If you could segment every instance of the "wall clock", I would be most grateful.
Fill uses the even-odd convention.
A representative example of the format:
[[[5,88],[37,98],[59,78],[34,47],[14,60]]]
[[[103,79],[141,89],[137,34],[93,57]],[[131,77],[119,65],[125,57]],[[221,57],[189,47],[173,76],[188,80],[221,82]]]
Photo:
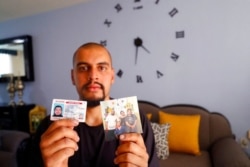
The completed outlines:
[[[181,40],[185,38],[185,31],[175,19],[180,13],[179,8],[167,2],[169,1],[153,0],[141,0],[125,1],[119,0],[121,1],[115,1],[110,7],[110,12],[108,12],[108,16],[104,16],[102,25],[102,29],[104,29],[104,38],[99,40],[101,44],[109,48],[111,47],[116,52],[115,56],[119,58],[119,67],[116,69],[118,78],[122,79],[129,75],[129,79],[137,83],[144,83],[150,79],[154,79],[158,80],[165,76],[166,69],[168,71],[167,62],[171,61],[175,63],[181,58],[181,56],[173,45],[178,45],[177,40]]]

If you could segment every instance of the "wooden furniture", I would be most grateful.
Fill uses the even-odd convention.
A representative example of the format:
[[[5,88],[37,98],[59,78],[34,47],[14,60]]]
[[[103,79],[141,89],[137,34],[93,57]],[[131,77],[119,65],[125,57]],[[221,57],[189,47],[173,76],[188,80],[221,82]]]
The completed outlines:
[[[19,106],[15,106],[1,105],[0,108],[0,129],[11,130],[16,130],[30,133],[29,120],[29,111],[35,107],[35,104],[27,104],[29,105]]]

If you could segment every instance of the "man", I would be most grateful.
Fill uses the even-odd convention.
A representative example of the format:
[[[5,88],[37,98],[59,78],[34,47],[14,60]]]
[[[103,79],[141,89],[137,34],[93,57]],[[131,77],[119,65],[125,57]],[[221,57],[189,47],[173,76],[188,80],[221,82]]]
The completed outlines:
[[[115,138],[115,134],[114,134],[116,126],[117,115],[116,117],[114,108],[112,108],[111,111],[110,111],[105,119],[105,132],[106,130],[105,134],[106,132],[105,136],[107,141],[112,140]]]
[[[54,108],[54,112],[53,116],[56,117],[62,117],[63,116],[62,113],[62,106],[58,105],[57,104]]]
[[[71,71],[71,76],[72,82],[75,86],[79,96],[79,99],[87,101],[86,123],[79,123],[75,120],[68,119],[64,119],[52,122],[47,117],[40,126],[37,132],[34,142],[34,151],[32,160],[35,161],[33,166],[58,167],[111,167],[118,166],[122,167],[129,166],[146,167],[148,166],[153,167],[158,166],[158,160],[155,153],[155,147],[154,138],[151,126],[145,116],[141,114],[141,118],[143,129],[143,134],[133,133],[123,134],[118,137],[120,138],[109,141],[105,141],[105,136],[100,108],[100,101],[109,100],[110,96],[109,94],[111,86],[114,82],[115,75],[110,54],[106,48],[99,44],[93,43],[87,43],[87,44],[80,46],[74,54],[73,61],[73,68]]]
[[[132,113],[132,109],[128,108],[130,109],[127,109],[127,116],[125,118],[125,123],[127,128],[127,132],[137,132],[137,128],[136,127],[137,123],[137,119],[136,115]]]
[[[123,126],[127,126],[125,124],[125,119],[126,115],[124,111],[122,109],[120,112],[121,125]]]

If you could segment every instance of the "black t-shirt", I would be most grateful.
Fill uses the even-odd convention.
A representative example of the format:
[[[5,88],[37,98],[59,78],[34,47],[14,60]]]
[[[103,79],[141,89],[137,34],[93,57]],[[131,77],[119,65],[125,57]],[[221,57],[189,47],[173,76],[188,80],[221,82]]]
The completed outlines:
[[[136,115],[132,114],[131,115],[127,115],[125,118],[125,122],[128,122],[129,125],[133,125],[137,119]]]
[[[75,129],[80,137],[80,140],[78,144],[79,148],[72,157],[69,158],[69,167],[114,167],[118,166],[113,163],[115,156],[115,151],[119,144],[119,140],[117,139],[110,141],[105,141],[105,135],[104,130],[102,125],[91,127],[84,123],[80,123]],[[159,167],[158,159],[156,155],[154,136],[150,124],[145,115],[141,114],[140,115],[142,123],[143,133],[142,135],[149,155],[149,160],[148,167]],[[41,156],[39,145],[41,136],[51,123],[48,115],[40,125],[34,138],[30,161],[29,166],[36,167],[43,166],[43,162]]]

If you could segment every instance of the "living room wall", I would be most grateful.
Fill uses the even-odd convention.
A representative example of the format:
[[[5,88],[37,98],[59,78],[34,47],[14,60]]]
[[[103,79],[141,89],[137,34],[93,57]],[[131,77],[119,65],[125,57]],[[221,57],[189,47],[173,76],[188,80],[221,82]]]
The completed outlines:
[[[222,0],[219,2],[214,0],[194,1],[177,0],[173,2],[161,1],[157,5],[149,1],[139,4],[129,1],[95,0],[88,3],[27,17],[0,22],[0,38],[4,38],[28,34],[33,37],[33,46],[35,74],[35,82],[25,82],[24,101],[45,106],[49,112],[53,98],[78,99],[76,92],[70,81],[70,70],[72,66],[72,55],[76,48],[82,44],[89,41],[99,42],[107,39],[107,46],[113,56],[113,62],[116,70],[122,69],[124,74],[121,78],[117,76],[111,94],[115,98],[137,95],[138,99],[151,101],[161,106],[180,103],[185,104],[193,104],[202,106],[213,112],[220,112],[228,118],[234,132],[238,138],[245,136],[247,131],[250,127],[250,88],[250,50],[249,44],[250,34],[249,1]],[[134,65],[135,47],[132,40],[137,36],[143,37],[145,46],[151,53],[147,54],[143,48],[139,48],[138,64]],[[0,83],[0,103],[7,103],[9,99],[6,89],[7,83]],[[136,11],[125,10],[143,5],[143,16],[138,16],[138,20],[134,19]],[[113,9],[117,3],[121,4],[124,12],[122,17]],[[174,35],[176,31],[185,31],[185,36],[178,40]],[[112,20],[113,28],[106,28],[104,22],[106,18]],[[175,8],[179,10],[175,18],[171,18],[168,13]],[[136,83],[136,74],[143,76],[143,83]],[[175,62],[171,56],[172,52],[177,53],[179,57]],[[163,75],[157,78],[154,71],[159,70]],[[148,23],[150,27],[139,27]],[[156,19],[152,18],[157,15]]]

